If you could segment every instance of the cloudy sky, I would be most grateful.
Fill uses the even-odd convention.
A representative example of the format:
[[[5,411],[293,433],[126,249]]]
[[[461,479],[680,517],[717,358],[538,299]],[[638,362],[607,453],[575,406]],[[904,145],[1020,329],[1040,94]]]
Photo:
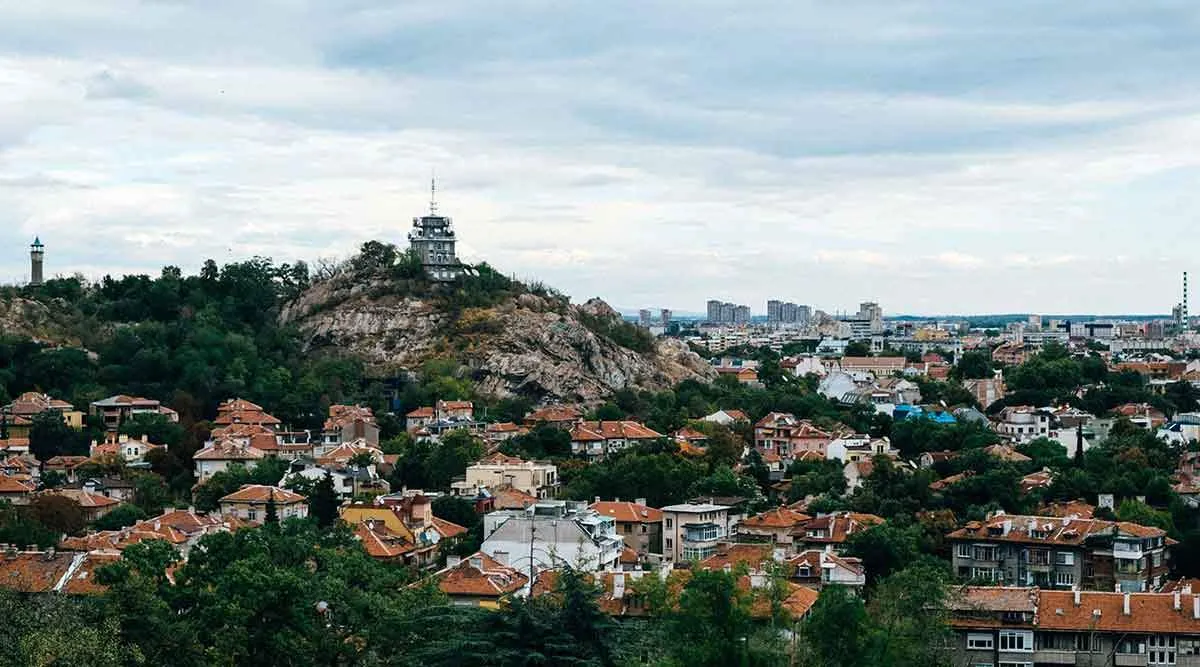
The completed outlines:
[[[168,263],[193,271],[209,256],[221,261],[260,254],[282,261],[346,256],[367,238],[403,243],[412,217],[427,207],[429,173],[437,171],[442,210],[455,218],[464,258],[553,284],[579,300],[598,295],[621,307],[662,306],[697,312],[708,297],[746,302],[760,313],[771,296],[834,311],[877,299],[889,313],[1075,312],[1169,312],[1182,270],[1200,268],[1200,2],[1178,1],[999,2],[856,0],[847,2],[458,0],[377,2],[373,0],[0,0],[0,282],[27,278],[27,246],[37,234],[46,244],[50,274],[151,272]]]

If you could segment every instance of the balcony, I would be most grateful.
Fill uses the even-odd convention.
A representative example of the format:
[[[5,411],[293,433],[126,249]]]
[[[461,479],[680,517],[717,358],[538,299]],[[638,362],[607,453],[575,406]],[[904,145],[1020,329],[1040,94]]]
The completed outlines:
[[[1076,652],[1073,650],[1055,649],[1041,649],[1034,652],[1033,659],[1036,664],[1051,664],[1076,665]]]
[[[1117,667],[1128,666],[1144,666],[1148,664],[1148,656],[1145,654],[1132,654],[1118,653],[1114,655],[1114,663]]]

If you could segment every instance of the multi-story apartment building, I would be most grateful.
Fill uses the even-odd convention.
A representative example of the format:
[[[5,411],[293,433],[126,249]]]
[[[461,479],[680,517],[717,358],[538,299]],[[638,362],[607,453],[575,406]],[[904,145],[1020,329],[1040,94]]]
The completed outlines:
[[[996,433],[1007,437],[1018,443],[1026,443],[1039,438],[1049,437],[1053,423],[1053,416],[1050,412],[1029,406],[1010,406],[1003,409],[998,416],[999,421],[995,426]]]
[[[179,422],[179,414],[170,408],[162,406],[160,401],[151,399],[121,395],[117,395],[108,398],[95,401],[90,404],[90,413],[102,420],[106,430],[117,431],[122,424],[133,416],[139,414],[162,414],[171,422]]]
[[[457,495],[474,496],[478,489],[483,488],[494,489],[511,488],[541,499],[553,497],[559,485],[556,466],[552,463],[536,461],[528,461],[496,452],[467,467],[464,479],[452,482],[452,492]]]
[[[632,502],[618,500],[610,501],[597,500],[588,507],[602,516],[612,517],[615,522],[617,533],[623,538],[625,547],[631,549],[637,554],[639,561],[644,561],[651,557],[658,558],[662,553],[662,543],[663,511],[646,505],[646,499],[639,498]]]
[[[562,501],[541,501],[525,509],[492,512],[484,517],[484,539],[480,550],[502,563],[515,568],[531,576],[544,570],[569,565],[576,568],[596,572],[616,568],[624,547],[623,539],[617,532],[615,519],[589,509],[581,503]]]
[[[734,526],[731,520],[729,506],[706,503],[685,503],[662,508],[663,558],[668,561],[701,560],[708,558],[715,554],[719,543],[728,540],[733,533]]]
[[[1111,665],[1200,666],[1200,595],[1187,592],[1164,593],[1136,593],[1039,590],[1035,588],[970,587],[951,591],[948,597],[949,623],[953,631],[950,647],[953,657],[950,664],[1007,667],[1042,665],[1106,666]]]
[[[799,420],[793,414],[773,412],[765,416],[755,424],[754,431],[755,448],[763,455],[775,455],[786,461],[790,461],[800,456],[805,452],[814,452],[825,458],[826,449],[835,436],[831,433],[818,428],[808,420]]]
[[[707,322],[714,324],[744,324],[749,322],[751,318],[751,313],[748,306],[714,300],[709,300],[707,304]]]
[[[953,569],[962,578],[1048,588],[1075,588],[1139,592],[1156,590],[1164,581],[1168,571],[1168,547],[1173,543],[1161,529],[1131,523],[1069,517],[1046,517],[1011,515],[996,513],[984,522],[972,522],[946,536],[952,550]]]

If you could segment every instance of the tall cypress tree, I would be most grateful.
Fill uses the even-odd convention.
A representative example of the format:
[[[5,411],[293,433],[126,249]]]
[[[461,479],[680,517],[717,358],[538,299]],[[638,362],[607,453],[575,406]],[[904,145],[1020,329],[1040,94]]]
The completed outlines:
[[[265,524],[278,524],[279,520],[277,510],[277,505],[274,498],[273,487],[269,492],[269,496],[265,512]]]
[[[309,498],[309,513],[316,518],[319,526],[327,527],[333,524],[338,517],[338,499],[331,474],[327,471],[326,475],[315,484]]]

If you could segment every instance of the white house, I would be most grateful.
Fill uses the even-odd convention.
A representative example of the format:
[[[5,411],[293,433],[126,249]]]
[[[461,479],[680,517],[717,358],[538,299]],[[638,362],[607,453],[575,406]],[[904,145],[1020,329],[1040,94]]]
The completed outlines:
[[[715,554],[719,542],[728,540],[734,532],[735,526],[731,520],[729,506],[706,503],[684,503],[661,508],[663,515],[663,550],[664,560],[670,561],[693,560],[703,560]]]
[[[238,464],[250,469],[256,466],[258,462],[264,458],[264,453],[256,448],[246,445],[234,440],[222,439],[207,443],[206,447],[193,455],[196,476],[203,482],[214,474],[226,470],[231,465]]]

